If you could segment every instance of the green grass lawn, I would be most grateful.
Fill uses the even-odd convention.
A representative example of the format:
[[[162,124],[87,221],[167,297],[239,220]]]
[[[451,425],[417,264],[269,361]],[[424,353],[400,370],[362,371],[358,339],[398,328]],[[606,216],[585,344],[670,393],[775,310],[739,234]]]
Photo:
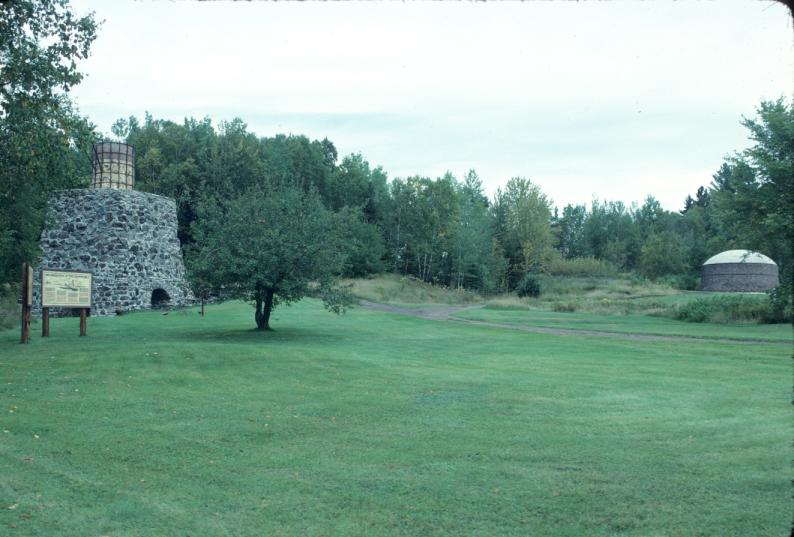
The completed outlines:
[[[549,328],[568,328],[631,334],[671,335],[678,336],[778,341],[790,345],[794,340],[794,331],[791,324],[718,323],[692,323],[661,317],[648,316],[639,314],[618,315],[585,313],[571,313],[530,310],[506,309],[487,307],[479,309],[464,310],[453,315],[458,318],[498,323]]]
[[[418,319],[357,309],[339,318],[323,311],[319,303],[309,300],[274,312],[274,333],[254,332],[252,308],[235,302],[210,307],[204,319],[192,312],[144,313],[89,320],[88,338],[78,338],[78,319],[53,319],[50,337],[19,346],[17,331],[0,332],[0,536],[85,536],[380,536],[757,536],[784,535],[790,526],[791,350],[782,344],[731,345],[712,342],[641,342],[592,337],[560,337]]]

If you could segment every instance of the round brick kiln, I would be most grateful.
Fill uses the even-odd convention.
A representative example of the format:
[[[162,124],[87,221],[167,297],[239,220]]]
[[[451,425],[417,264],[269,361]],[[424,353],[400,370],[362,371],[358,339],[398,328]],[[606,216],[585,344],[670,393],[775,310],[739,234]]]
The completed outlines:
[[[741,292],[762,292],[767,291],[779,285],[778,265],[768,257],[762,254],[746,250],[729,250],[716,255],[707,260],[703,265],[702,274],[702,289],[706,291]]]

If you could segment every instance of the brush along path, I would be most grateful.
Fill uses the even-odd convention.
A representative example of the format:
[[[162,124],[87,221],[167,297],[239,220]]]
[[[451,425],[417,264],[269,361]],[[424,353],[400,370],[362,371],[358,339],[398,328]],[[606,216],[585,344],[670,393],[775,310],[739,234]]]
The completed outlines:
[[[444,305],[415,307],[399,306],[373,302],[360,299],[359,304],[366,309],[410,316],[431,320],[444,321],[451,321],[468,324],[543,334],[569,336],[594,336],[637,341],[705,341],[730,344],[756,344],[781,343],[790,344],[790,342],[770,339],[745,339],[641,334],[570,328],[553,328],[467,319],[453,316],[461,311],[484,308],[483,304],[459,306],[451,305]]]

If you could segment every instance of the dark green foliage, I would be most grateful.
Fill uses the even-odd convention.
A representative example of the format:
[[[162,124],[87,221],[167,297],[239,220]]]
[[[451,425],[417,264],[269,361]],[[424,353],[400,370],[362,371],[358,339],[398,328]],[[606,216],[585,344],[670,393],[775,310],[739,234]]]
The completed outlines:
[[[21,311],[18,303],[21,293],[20,285],[5,284],[0,284],[0,330],[14,327],[19,324]]]
[[[586,240],[585,229],[585,223],[588,216],[586,207],[582,205],[573,206],[569,204],[563,210],[562,216],[555,219],[554,223],[554,227],[556,234],[556,247],[563,257],[567,259],[587,256],[589,252]]]
[[[794,289],[794,254],[791,249],[794,235],[794,107],[780,99],[773,102],[762,102],[757,111],[758,119],[745,119],[743,123],[749,130],[755,145],[725,162],[714,177],[708,207],[713,211],[725,237],[736,247],[757,250],[769,256],[779,265],[781,280],[779,289],[771,297],[776,318],[784,317]]]
[[[504,255],[494,251],[493,237],[494,229],[493,218],[489,212],[488,201],[483,192],[481,180],[474,170],[470,170],[458,188],[459,217],[453,243],[450,286],[458,289],[465,288],[487,293],[491,293],[498,289],[504,273]]]
[[[527,297],[538,297],[541,293],[541,285],[539,277],[531,273],[526,273],[518,282],[515,289],[518,296],[522,298]]]
[[[296,302],[311,292],[323,297],[329,310],[339,311],[349,302],[345,294],[334,287],[335,279],[343,270],[345,261],[345,232],[340,228],[338,216],[325,208],[318,194],[311,188],[308,192],[298,185],[274,184],[267,189],[254,188],[230,200],[213,200],[200,206],[199,216],[193,227],[194,245],[187,251],[191,273],[202,281],[210,283],[215,291],[225,297],[245,299],[254,302],[256,325],[261,330],[269,330],[270,313],[279,305]]]
[[[76,62],[87,57],[92,43],[96,36],[96,24],[93,13],[80,18],[71,10],[67,0],[16,0],[12,2],[4,2],[0,11],[0,64],[2,68],[2,84],[0,88],[0,100],[4,115],[22,112],[22,108],[45,108],[56,110],[62,105],[61,96],[81,81],[84,76],[76,70]]]
[[[336,230],[342,233],[345,239],[341,243],[345,256],[345,263],[343,274],[350,277],[360,277],[381,272],[384,270],[383,258],[385,254],[385,247],[383,237],[378,227],[367,222],[359,211],[345,208],[337,214]]]
[[[680,243],[679,237],[670,231],[650,234],[641,249],[639,267],[640,274],[653,280],[665,275],[682,273],[685,269],[685,253]]]
[[[578,257],[568,259],[558,258],[551,261],[548,268],[548,274],[558,276],[581,277],[612,277],[618,274],[616,267],[610,263],[593,257]]]
[[[792,285],[790,281],[788,283],[784,283],[775,288],[768,293],[769,297],[770,307],[769,313],[765,320],[772,323],[792,323],[794,320],[794,298],[791,291]]]
[[[482,182],[472,169],[460,183],[450,172],[439,178],[411,177],[387,182],[385,171],[371,167],[361,154],[346,155],[337,166],[337,152],[330,140],[312,141],[299,135],[257,139],[240,120],[221,124],[217,134],[208,121],[187,120],[183,126],[147,119],[142,127],[133,119],[117,128],[138,146],[140,187],[177,198],[180,209],[180,237],[186,245],[192,240],[190,224],[197,218],[196,205],[202,197],[227,199],[255,185],[289,183],[317,191],[327,209],[349,213],[338,221],[347,234],[345,274],[366,275],[385,268],[430,282],[492,294],[515,287],[526,271],[578,275],[613,275],[614,269],[636,272],[647,278],[662,278],[679,288],[695,288],[703,262],[712,255],[728,248],[752,247],[779,260],[784,283],[790,281],[784,237],[789,230],[781,212],[787,198],[784,177],[774,159],[785,158],[786,106],[764,103],[759,122],[745,121],[760,145],[770,145],[774,150],[754,149],[725,163],[715,176],[711,189],[701,188],[688,197],[682,212],[665,211],[652,195],[639,206],[595,199],[589,212],[585,206],[566,206],[560,216],[551,216],[550,203],[537,186],[522,178],[513,178],[490,204],[482,190]],[[773,208],[773,216],[765,215],[765,207]]]
[[[68,96],[69,90],[83,78],[75,64],[86,57],[96,36],[96,24],[92,15],[77,17],[64,0],[18,1],[3,3],[0,9],[0,282],[16,281],[22,261],[35,261],[39,254],[38,239],[44,220],[47,195],[51,190],[86,186],[90,172],[89,148],[94,140],[93,126],[76,113]]]
[[[639,232],[630,210],[620,201],[601,201],[593,199],[591,206],[591,210],[585,223],[584,232],[588,247],[588,252],[597,258],[605,260],[622,269],[634,269],[639,255],[640,241]]]
[[[449,252],[453,251],[453,242],[459,217],[459,207],[456,189],[458,184],[450,173],[434,181],[426,177],[410,177],[406,179],[395,179],[391,184],[391,194],[393,202],[393,209],[388,225],[388,244],[392,262],[395,270],[414,275],[423,281],[444,283],[449,278]]]
[[[339,166],[335,168],[329,179],[325,198],[327,206],[335,210],[347,207],[352,207],[363,209],[369,205],[372,198],[372,192],[373,186],[371,180],[372,172],[369,167],[369,163],[359,154],[353,154],[343,158]],[[369,211],[374,220],[375,207],[369,207]]]

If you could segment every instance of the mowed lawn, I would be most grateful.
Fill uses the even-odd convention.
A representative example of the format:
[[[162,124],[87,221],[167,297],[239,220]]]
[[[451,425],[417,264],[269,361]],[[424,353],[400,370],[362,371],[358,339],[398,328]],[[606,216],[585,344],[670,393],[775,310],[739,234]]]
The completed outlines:
[[[50,338],[19,346],[17,332],[0,332],[0,536],[88,536],[435,536],[769,536],[786,534],[790,526],[791,347],[783,344],[732,345],[713,342],[647,342],[591,337],[563,337],[426,320],[356,309],[341,317],[324,312],[319,303],[309,300],[274,313],[274,333],[255,333],[251,306],[234,302],[210,307],[205,319],[193,312],[145,313],[89,320],[89,336],[78,338],[78,319],[54,319]]]

